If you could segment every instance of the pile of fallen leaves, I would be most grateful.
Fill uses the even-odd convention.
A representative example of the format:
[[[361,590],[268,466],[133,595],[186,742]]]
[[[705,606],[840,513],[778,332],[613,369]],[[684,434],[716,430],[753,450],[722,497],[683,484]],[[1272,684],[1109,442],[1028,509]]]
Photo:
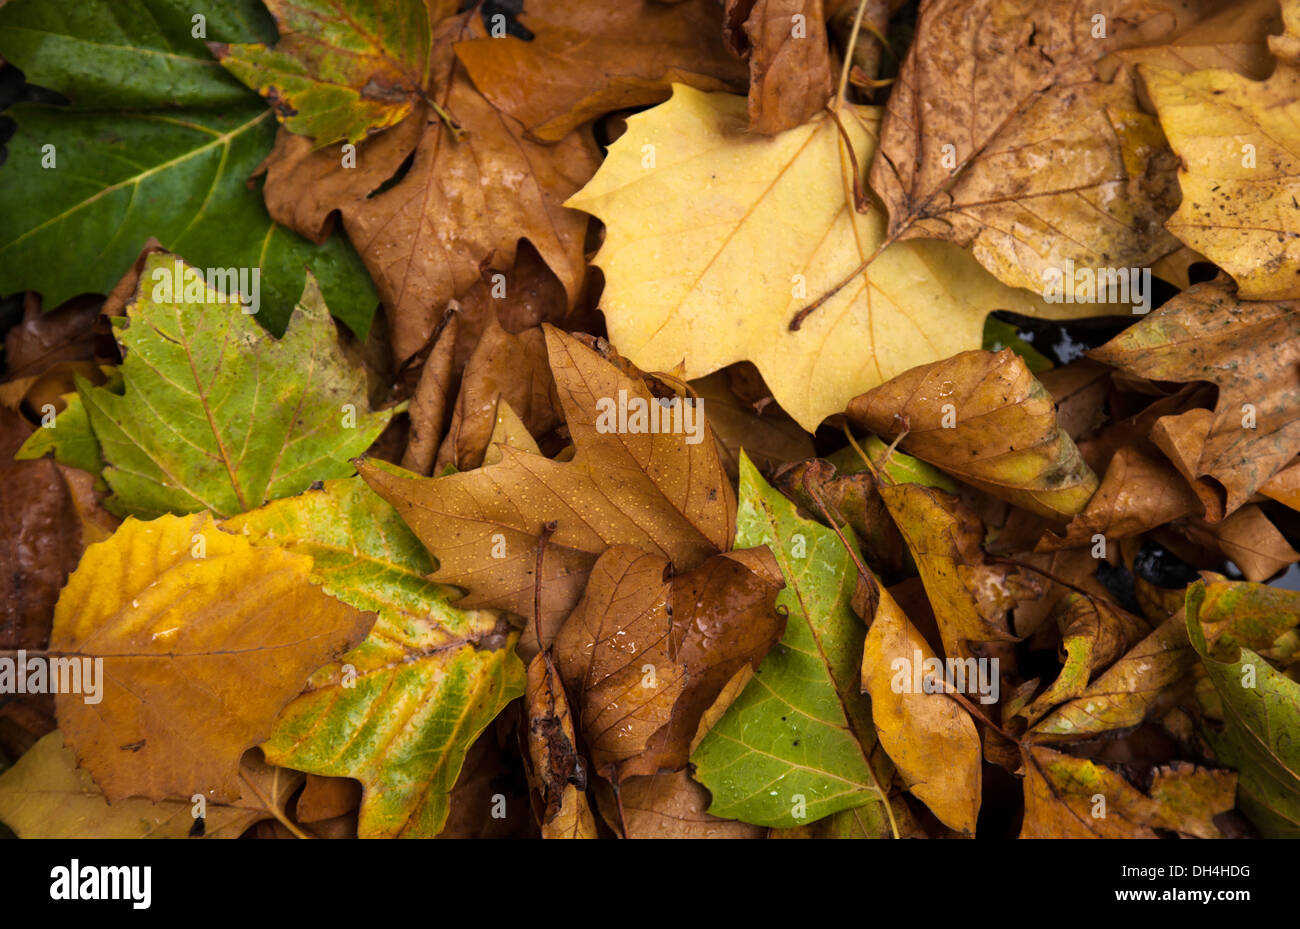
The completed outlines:
[[[18,836],[789,836],[1300,836],[1300,594],[1281,583],[1300,553],[1300,0],[579,0],[10,0],[0,6],[5,165],[0,170],[0,286],[5,375],[0,387],[0,820]]]

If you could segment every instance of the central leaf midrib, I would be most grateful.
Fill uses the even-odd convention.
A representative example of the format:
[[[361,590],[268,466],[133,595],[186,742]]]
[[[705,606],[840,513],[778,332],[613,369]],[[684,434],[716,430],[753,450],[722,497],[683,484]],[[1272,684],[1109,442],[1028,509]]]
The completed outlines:
[[[246,122],[224,133],[218,134],[210,141],[164,162],[101,189],[94,194],[26,231],[4,245],[0,245],[0,255],[51,226],[62,222],[74,214],[89,207],[105,197],[120,190],[133,186],[139,187],[148,178],[182,164],[218,146],[227,147],[231,140],[262,122],[272,114],[271,110],[265,109]],[[147,119],[176,124],[176,120],[153,114],[143,114]],[[206,127],[193,126],[195,130],[202,129],[211,132]],[[112,116],[111,111],[102,111]]]

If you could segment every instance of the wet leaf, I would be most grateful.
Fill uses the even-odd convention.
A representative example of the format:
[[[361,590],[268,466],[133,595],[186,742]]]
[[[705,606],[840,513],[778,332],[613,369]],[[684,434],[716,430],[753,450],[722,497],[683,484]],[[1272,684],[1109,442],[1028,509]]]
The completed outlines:
[[[1079,269],[1141,267],[1178,247],[1160,225],[1178,203],[1169,175],[1175,165],[1155,121],[1140,110],[1131,86],[1100,81],[1094,63],[1108,52],[1158,36],[1172,25],[1172,5],[1146,0],[1106,0],[1084,15],[1068,0],[924,0],[918,17],[917,31],[886,109],[879,150],[870,166],[871,186],[889,208],[888,241],[935,237],[962,245],[1003,282],[1041,292],[1055,281],[1059,296],[1106,302],[1074,272]]]
[[[276,44],[211,44],[212,52],[229,72],[268,100],[280,121],[293,132],[313,138],[318,147],[338,141],[354,142],[397,123],[410,114],[428,82],[430,26],[456,9],[452,0],[406,0],[377,6],[352,0],[313,0],[291,3],[281,0],[266,0],[268,10],[275,16],[280,38]]]
[[[856,398],[848,404],[849,419],[889,440],[901,435],[902,449],[996,496],[1050,518],[1062,519],[1080,512],[1097,489],[1097,479],[1056,419],[1052,397],[1017,355],[1007,349],[996,353],[974,351],[913,369]]]
[[[685,767],[689,745],[702,717],[730,679],[746,665],[756,669],[786,627],[784,619],[774,608],[782,584],[780,571],[767,548],[759,547],[717,555],[690,571],[674,575],[666,559],[625,546],[614,546],[598,558],[582,598],[555,638],[555,662],[569,689],[577,696],[581,729],[596,771],[616,785],[625,778]]]

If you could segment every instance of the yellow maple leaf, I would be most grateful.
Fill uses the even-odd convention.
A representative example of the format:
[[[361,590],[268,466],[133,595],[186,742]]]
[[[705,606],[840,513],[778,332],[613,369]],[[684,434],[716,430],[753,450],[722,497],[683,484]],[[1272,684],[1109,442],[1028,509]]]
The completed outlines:
[[[869,163],[877,143],[880,112],[877,108],[840,106],[843,136],[828,113],[771,138],[748,133],[745,98],[676,85],[670,101],[632,118],[592,181],[566,204],[598,216],[606,225],[606,241],[594,261],[605,273],[602,303],[610,335],[620,352],[645,370],[669,370],[684,362],[686,378],[696,378],[746,358],[757,365],[781,406],[809,432],[857,395],[914,366],[979,347],[986,314],[999,309],[1048,318],[1066,318],[1106,311],[1095,304],[1051,304],[1031,292],[1002,285],[966,251],[949,243],[916,239],[884,247],[886,214],[875,202],[864,215],[854,210],[852,164],[842,137],[850,138],[858,166]],[[849,282],[790,331],[792,317],[847,278]]]

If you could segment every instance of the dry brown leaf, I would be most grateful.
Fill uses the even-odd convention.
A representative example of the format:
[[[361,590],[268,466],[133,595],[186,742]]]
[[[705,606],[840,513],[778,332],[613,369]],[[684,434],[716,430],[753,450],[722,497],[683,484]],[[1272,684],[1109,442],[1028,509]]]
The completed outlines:
[[[917,31],[888,102],[879,151],[870,168],[871,186],[889,208],[889,239],[942,238],[970,248],[982,264],[1007,284],[1043,291],[1050,273],[1060,274],[1067,294],[1074,288],[1072,268],[1144,267],[1179,246],[1162,225],[1179,201],[1171,170],[1176,164],[1153,117],[1141,112],[1130,85],[1099,81],[1094,63],[1109,51],[1165,37],[1178,25],[1172,6],[1155,0],[1104,0],[1083,13],[1072,0],[924,0],[918,16]]]
[[[745,87],[745,68],[727,53],[720,38],[721,21],[716,0],[687,0],[670,5],[650,0],[627,0],[606,4],[576,4],[563,0],[529,0],[519,21],[535,35],[527,42],[510,36],[460,41],[455,51],[476,86],[495,107],[522,123],[529,137],[546,142],[557,141],[582,124],[615,110],[651,105],[668,98],[673,82],[713,91]]]
[[[1132,447],[1123,447],[1111,459],[1100,486],[1083,511],[1072,519],[1063,535],[1045,534],[1036,547],[1037,551],[1098,545],[1096,536],[1101,535],[1106,543],[1142,533],[1175,520],[1201,513],[1202,507],[1200,501],[1175,470],[1165,462],[1154,460]]]
[[[1239,568],[1248,581],[1259,582],[1266,580],[1300,559],[1300,555],[1289,543],[1286,538],[1257,505],[1247,504],[1216,524],[1194,521],[1180,528],[1192,541],[1215,546]]]
[[[596,825],[586,794],[587,778],[586,764],[576,750],[576,739],[567,697],[551,657],[551,650],[547,649],[535,656],[529,666],[525,701],[527,709],[527,754],[525,758],[530,784],[540,807],[539,819],[543,838],[597,838]]]
[[[398,125],[357,147],[354,167],[345,166],[339,152],[331,147],[313,153],[311,140],[282,130],[267,163],[266,202],[273,219],[318,242],[328,236],[336,210],[391,314],[394,355],[400,363],[423,348],[449,301],[473,287],[485,267],[508,269],[514,264],[519,241],[527,238],[562,282],[570,305],[578,296],[584,277],[583,243],[587,217],[561,205],[593,175],[599,158],[588,129],[571,133],[552,146],[524,140],[520,123],[496,109],[477,92],[456,61],[450,44],[464,33],[464,17],[454,17],[435,29],[432,73],[439,103],[467,133],[459,142],[428,106],[421,106]]]
[[[11,457],[33,429],[19,413],[0,407],[0,542],[0,649],[42,648],[48,639],[55,603],[70,572],[75,568],[83,550],[78,511],[58,464],[51,460],[15,461]]]
[[[807,433],[777,406],[769,401],[759,412],[737,395],[731,385],[732,380],[727,369],[690,382],[691,389],[708,411],[709,421],[721,448],[728,473],[733,480],[737,479],[739,455],[742,449],[761,469],[768,470],[790,461],[813,457],[813,444]]]
[[[559,462],[507,448],[500,464],[441,478],[415,479],[386,471],[371,462],[361,462],[357,468],[370,485],[395,508],[439,562],[434,578],[469,589],[469,596],[457,605],[502,608],[524,616],[532,616],[537,542],[544,523],[557,522],[544,558],[542,632],[547,643],[577,602],[596,557],[612,544],[635,544],[669,559],[683,571],[730,547],[736,511],[735,496],[701,414],[701,441],[690,445],[683,434],[601,431],[597,425],[599,400],[616,404],[620,394],[647,406],[655,399],[644,379],[626,374],[617,355],[601,353],[574,337],[545,326],[550,364],[567,424],[577,450],[571,461]],[[539,648],[530,630],[520,642],[529,657]]]
[[[760,839],[765,831],[763,827],[713,816],[707,812],[710,801],[709,792],[697,783],[683,770],[629,778],[621,784],[616,798],[612,788],[602,782],[598,784],[597,793],[601,811],[608,825],[627,839]]]
[[[434,474],[442,474],[448,464],[463,472],[481,466],[496,424],[498,403],[504,400],[521,419],[530,434],[540,437],[562,422],[555,385],[548,364],[545,336],[540,328],[527,329],[517,335],[510,334],[491,318],[465,368],[448,431],[442,442],[434,468]]]
[[[605,552],[595,563],[583,597],[555,638],[555,662],[568,688],[577,695],[581,731],[597,772],[616,785],[629,777],[683,768],[701,717],[743,664],[756,667],[784,632],[785,619],[775,611],[775,597],[784,585],[779,567],[767,547],[716,555],[691,571],[674,575],[666,558],[618,545]]]
[[[1125,66],[1132,69],[1139,64],[1153,65],[1184,73],[1213,68],[1233,71],[1258,81],[1267,77],[1273,66],[1273,57],[1269,50],[1268,35],[1281,31],[1282,23],[1278,0],[1232,0],[1220,4],[1203,19],[1191,23],[1189,27],[1157,45],[1123,49],[1111,54],[1098,63],[1098,70],[1108,80],[1116,67]]]
[[[295,803],[294,818],[301,823],[317,823],[343,816],[358,809],[362,799],[362,786],[359,781],[351,778],[325,776],[307,773],[305,787]]]
[[[454,378],[453,361],[458,329],[458,319],[453,315],[438,335],[421,369],[409,409],[410,429],[407,445],[401,460],[402,467],[427,477],[432,471],[435,458],[446,424],[448,410],[452,403],[451,391]]]
[[[749,106],[749,129],[771,135],[802,124],[825,106],[835,88],[822,0],[725,0],[724,37],[732,51],[748,60],[750,73]]]
[[[1220,388],[1214,412],[1198,409],[1165,417],[1156,422],[1152,438],[1185,476],[1205,506],[1206,518],[1214,523],[1240,507],[1264,483],[1300,453],[1300,341],[1294,337],[1300,326],[1300,302],[1256,302],[1239,300],[1231,283],[1224,278],[1187,290],[1089,355],[1137,376],[1163,381],[1208,381]]]

